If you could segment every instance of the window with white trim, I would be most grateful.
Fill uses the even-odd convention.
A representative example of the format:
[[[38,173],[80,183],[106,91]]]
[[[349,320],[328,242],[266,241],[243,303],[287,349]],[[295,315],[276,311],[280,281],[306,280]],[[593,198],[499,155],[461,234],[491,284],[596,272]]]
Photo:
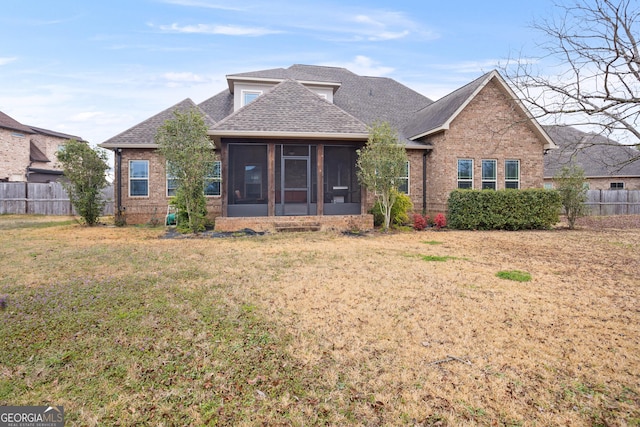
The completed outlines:
[[[407,161],[404,170],[403,175],[398,177],[398,189],[400,193],[403,193],[409,195],[410,183],[410,165],[409,161]]]
[[[166,165],[166,181],[167,197],[173,197],[176,195],[176,191],[178,187],[178,182],[179,182],[178,178],[172,175],[170,171],[169,163],[167,160]]]
[[[482,189],[488,189],[497,190],[497,160],[482,160]]]
[[[129,160],[129,196],[134,197],[148,197],[149,193],[149,160]]]
[[[205,177],[204,186],[204,190],[205,196],[221,196],[221,184],[222,180],[221,169],[221,161],[214,161],[211,165],[207,170],[207,174]]]
[[[264,92],[260,91],[243,90],[242,93],[242,106],[248,105],[248,104],[252,102],[260,96]]]
[[[203,184],[204,196],[221,196],[221,183],[222,179],[221,172],[221,161],[214,161],[207,169]],[[176,191],[179,183],[179,179],[170,174],[169,162],[167,162],[167,172],[166,177],[167,197],[171,197],[176,195]]]
[[[544,189],[549,190],[550,190],[554,188],[553,183],[544,183]]]
[[[469,189],[473,188],[473,159],[458,159],[457,171],[458,171],[457,181],[459,189]]]
[[[505,189],[520,189],[520,160],[505,160]]]

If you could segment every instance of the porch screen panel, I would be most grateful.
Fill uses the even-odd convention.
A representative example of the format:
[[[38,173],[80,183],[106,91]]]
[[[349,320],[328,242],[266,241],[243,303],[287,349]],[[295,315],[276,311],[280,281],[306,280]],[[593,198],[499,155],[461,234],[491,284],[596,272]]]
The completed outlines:
[[[359,214],[361,201],[361,188],[358,182],[356,173],[357,169],[356,163],[357,157],[356,147],[346,146],[325,146],[324,151],[324,212],[328,215],[336,215]]]
[[[227,186],[228,212],[230,216],[266,216],[268,200],[268,182],[267,145],[229,144],[229,162]]]

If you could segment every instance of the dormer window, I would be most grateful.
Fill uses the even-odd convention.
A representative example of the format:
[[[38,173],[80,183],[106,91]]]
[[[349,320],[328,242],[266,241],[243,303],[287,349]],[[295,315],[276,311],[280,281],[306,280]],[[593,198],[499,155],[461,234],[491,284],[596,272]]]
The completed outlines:
[[[257,91],[243,90],[242,93],[242,106],[248,105],[248,104],[252,102],[256,99],[261,95],[262,95],[262,91]]]

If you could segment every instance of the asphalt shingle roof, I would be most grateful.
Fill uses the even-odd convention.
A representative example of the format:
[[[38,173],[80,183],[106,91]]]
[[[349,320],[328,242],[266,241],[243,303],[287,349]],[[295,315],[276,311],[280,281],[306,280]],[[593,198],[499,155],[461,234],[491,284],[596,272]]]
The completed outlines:
[[[30,159],[31,161],[42,162],[50,162],[50,160],[40,149],[33,141],[30,141]]]
[[[488,77],[490,72],[473,81],[425,107],[416,113],[408,124],[403,128],[404,134],[408,137],[414,137],[442,127],[453,115],[472,95],[484,82]]]
[[[288,68],[278,68],[228,75],[228,79],[263,79],[282,80],[286,85],[279,84],[275,88],[259,97],[252,103],[234,113],[234,97],[228,88],[198,105],[211,122],[211,130],[220,134],[223,130],[232,131],[260,132],[357,133],[363,132],[363,125],[371,125],[377,121],[387,121],[398,130],[400,139],[410,145],[422,145],[409,139],[427,133],[446,124],[494,72],[488,73],[435,102],[390,78],[360,76],[344,68],[295,64]],[[124,144],[153,144],[153,137],[157,129],[171,114],[172,109],[180,108],[181,103],[112,138],[104,143],[111,147]],[[333,98],[333,104],[326,102],[298,82],[301,81],[339,84]],[[185,100],[189,106],[194,106],[190,100]]]
[[[86,142],[81,137],[64,133],[59,132],[41,128],[33,126],[29,126],[35,133],[48,136],[52,136],[65,139],[74,139],[80,142]]]
[[[640,176],[640,152],[630,147],[618,143],[602,135],[583,132],[573,127],[567,126],[544,126],[545,130],[557,145],[558,149],[549,151],[544,158],[544,177],[553,177],[565,166],[575,163],[584,169],[586,177],[627,176]],[[629,162],[634,159],[638,160]]]
[[[31,128],[27,126],[20,123],[6,114],[0,111],[0,128],[3,128],[21,132],[31,134],[35,133]]]
[[[123,132],[109,139],[100,145],[107,147],[123,147],[142,144],[155,144],[155,136],[159,128],[168,120],[172,119],[174,111],[185,112],[198,107],[191,99],[187,98],[179,103],[159,113]],[[215,123],[205,112],[201,110],[205,116],[205,122],[209,128]]]
[[[271,90],[229,116],[213,127],[213,131],[255,132],[276,133],[313,133],[364,134],[368,133],[368,128],[366,124],[326,100],[296,81],[292,80],[286,80],[277,85]]]
[[[278,68],[231,75],[237,77],[275,79],[290,79],[300,81],[311,81],[331,83],[340,83],[333,100],[335,105],[364,123],[371,125],[377,121],[386,121],[399,130],[401,139],[410,136],[403,134],[402,129],[407,122],[412,118],[414,113],[432,103],[432,100],[390,78],[360,76],[344,68],[323,66],[316,66],[296,64],[288,68]]]

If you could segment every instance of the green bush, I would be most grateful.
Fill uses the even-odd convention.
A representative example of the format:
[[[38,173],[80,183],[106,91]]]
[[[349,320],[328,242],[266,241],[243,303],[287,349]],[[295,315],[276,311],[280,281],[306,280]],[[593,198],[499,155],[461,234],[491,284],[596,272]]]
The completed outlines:
[[[487,230],[497,229],[502,230],[547,229],[558,222],[561,205],[560,195],[555,191],[540,189],[514,190],[455,190],[450,194],[448,202],[448,227],[454,229]]]
[[[413,204],[409,196],[403,193],[397,193],[396,198],[391,210],[391,214],[390,223],[394,226],[399,226],[407,224],[410,222],[409,215],[413,208]],[[370,212],[374,217],[374,225],[378,227],[382,226],[384,223],[384,216],[382,212],[382,208],[380,202],[377,200]]]
[[[193,228],[189,226],[189,216],[186,207],[185,188],[179,187],[176,191],[176,195],[172,199],[170,203],[176,207],[178,211],[176,215],[177,230],[182,233],[197,232],[204,231],[207,223],[206,214],[206,199],[203,193],[192,196],[192,200],[196,201],[196,205],[192,210],[192,220]]]

